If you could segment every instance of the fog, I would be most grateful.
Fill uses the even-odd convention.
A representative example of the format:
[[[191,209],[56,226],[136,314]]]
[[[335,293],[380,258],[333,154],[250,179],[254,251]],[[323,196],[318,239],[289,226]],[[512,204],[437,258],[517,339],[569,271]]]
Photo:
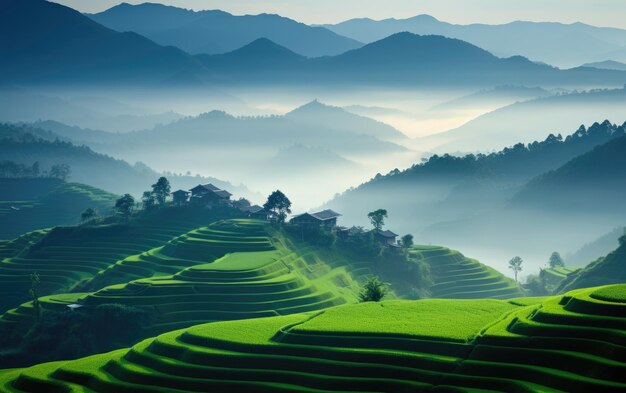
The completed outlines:
[[[508,201],[532,176],[494,181],[480,178],[431,179],[417,188],[389,187],[349,201],[333,200],[335,195],[395,169],[406,169],[437,153],[496,151],[515,143],[544,139],[551,132],[573,133],[581,123],[589,124],[608,118],[620,125],[626,118],[623,89],[586,93],[519,86],[495,86],[489,89],[386,89],[362,87],[239,87],[178,89],[160,88],[149,90],[90,88],[2,88],[0,121],[35,123],[74,143],[131,163],[141,162],[155,171],[217,179],[246,187],[235,190],[235,197],[246,196],[261,205],[266,194],[279,188],[292,200],[294,214],[327,205],[343,214],[341,225],[368,225],[366,213],[379,207],[389,210],[388,228],[400,234],[413,233],[418,243],[438,244],[457,249],[508,274],[507,261],[517,254],[526,260],[524,274],[537,272],[552,251],[570,254],[625,222],[623,215],[573,215],[542,210],[529,212],[508,205]],[[48,119],[63,123],[54,125],[44,122]],[[90,183],[102,184],[95,177]]]

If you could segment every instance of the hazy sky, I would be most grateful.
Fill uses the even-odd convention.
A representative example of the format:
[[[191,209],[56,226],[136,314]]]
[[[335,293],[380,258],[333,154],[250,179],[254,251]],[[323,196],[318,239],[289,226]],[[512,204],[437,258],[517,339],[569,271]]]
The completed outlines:
[[[185,8],[199,9],[220,9],[236,14],[277,13],[307,23],[332,23],[356,17],[367,17],[378,19],[393,17],[404,18],[423,13],[431,14],[439,19],[455,23],[502,23],[519,20],[574,22],[579,21],[596,25],[626,28],[626,0],[620,0],[151,0],[153,1]],[[57,0],[56,2],[70,6],[84,12],[98,12],[120,3],[120,0]],[[145,1],[126,0],[126,2],[137,4]]]

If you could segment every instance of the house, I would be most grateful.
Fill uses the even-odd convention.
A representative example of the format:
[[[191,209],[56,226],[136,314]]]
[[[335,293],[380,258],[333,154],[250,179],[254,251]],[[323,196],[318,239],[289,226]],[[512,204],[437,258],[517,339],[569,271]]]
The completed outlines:
[[[344,227],[337,227],[336,232],[337,236],[342,239],[346,240],[352,237],[361,233],[363,233],[363,229],[355,226],[354,226],[350,228]]]
[[[189,201],[190,193],[189,191],[185,191],[185,190],[180,189],[172,193],[173,199],[174,204],[180,205],[188,202]]]
[[[231,193],[225,190],[220,189],[212,184],[210,182],[209,184],[199,185],[195,187],[190,190],[191,194],[191,200],[195,202],[200,202],[209,205],[228,203],[230,202]]]
[[[399,235],[391,231],[387,230],[375,230],[374,232],[374,236],[376,240],[385,245],[391,246],[395,246],[397,242],[396,239]]]
[[[217,187],[210,183],[202,185],[199,185],[195,187],[190,190],[191,194],[195,197],[204,195],[210,192],[213,192],[221,190],[221,189]]]
[[[335,227],[337,223],[337,218],[342,215],[329,209],[314,213],[306,213],[293,217],[290,221],[290,223],[299,225],[308,226],[321,226],[329,229]]]

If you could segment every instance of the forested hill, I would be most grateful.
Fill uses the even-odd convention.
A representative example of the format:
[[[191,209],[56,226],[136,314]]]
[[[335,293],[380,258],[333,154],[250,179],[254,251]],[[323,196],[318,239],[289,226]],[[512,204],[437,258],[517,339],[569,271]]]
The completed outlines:
[[[153,183],[154,179],[161,175],[144,164],[140,163],[132,165],[125,161],[95,152],[89,147],[75,145],[67,139],[53,132],[26,125],[17,125],[0,123],[0,156],[3,163],[1,176],[18,177],[38,175],[31,173],[10,173],[12,168],[16,168],[15,164],[29,168],[36,163],[42,172],[50,170],[51,166],[64,164],[69,166],[70,171],[68,179],[100,188],[118,194],[130,193],[138,196]],[[168,174],[168,177],[174,188],[189,188],[198,184],[210,182],[224,188],[245,196],[250,194],[249,190],[242,186],[234,186],[230,183],[209,177],[187,176]]]

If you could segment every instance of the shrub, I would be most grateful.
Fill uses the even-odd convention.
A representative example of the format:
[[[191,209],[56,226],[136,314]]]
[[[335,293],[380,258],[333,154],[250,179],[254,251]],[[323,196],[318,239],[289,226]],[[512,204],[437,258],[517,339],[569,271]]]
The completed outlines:
[[[381,281],[378,277],[372,277],[364,284],[359,297],[361,302],[378,302],[382,300],[386,295],[388,291],[387,289],[387,285]]]

